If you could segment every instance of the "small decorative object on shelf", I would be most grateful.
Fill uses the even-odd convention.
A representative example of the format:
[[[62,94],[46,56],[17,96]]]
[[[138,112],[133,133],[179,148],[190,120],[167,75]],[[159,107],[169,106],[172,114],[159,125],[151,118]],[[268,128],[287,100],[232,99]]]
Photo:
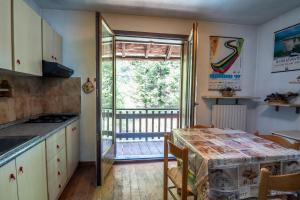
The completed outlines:
[[[268,102],[269,103],[285,104],[289,104],[290,100],[297,97],[298,95],[298,93],[288,92],[284,94],[278,93],[273,93],[269,95],[268,94],[264,101]]]
[[[94,84],[91,82],[89,78],[87,78],[87,80],[82,86],[83,91],[87,94],[93,92],[95,88]]]
[[[10,85],[7,80],[2,80],[0,84],[0,97],[12,97],[12,89]]]
[[[223,97],[231,97],[235,95],[235,90],[234,89],[230,87],[225,87],[227,88],[220,89],[219,91]]]

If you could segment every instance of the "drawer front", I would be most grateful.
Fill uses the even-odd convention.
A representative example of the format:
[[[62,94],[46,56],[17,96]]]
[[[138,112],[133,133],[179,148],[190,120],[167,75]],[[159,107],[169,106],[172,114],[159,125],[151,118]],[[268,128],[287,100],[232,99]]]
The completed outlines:
[[[48,160],[47,166],[48,182],[49,200],[58,199],[58,198],[66,183],[67,178],[66,163],[66,152],[64,147],[63,149],[49,161]]]
[[[47,154],[47,160],[50,160],[59,152],[65,147],[65,129],[61,129],[61,130],[51,136],[52,137],[47,138],[46,142]]]

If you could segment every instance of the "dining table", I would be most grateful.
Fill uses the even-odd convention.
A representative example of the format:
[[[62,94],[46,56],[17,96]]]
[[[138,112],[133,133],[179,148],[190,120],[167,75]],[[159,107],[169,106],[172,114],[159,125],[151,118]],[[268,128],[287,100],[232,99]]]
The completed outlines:
[[[256,198],[258,195],[260,168],[267,168],[272,175],[286,174],[300,172],[300,151],[285,148],[275,143],[256,136],[253,134],[238,130],[227,129],[209,128],[200,129],[198,128],[187,128],[185,129],[174,129],[172,132],[173,139],[175,144],[181,147],[187,147],[189,151],[189,169],[188,180],[194,190],[198,195],[198,199],[221,200],[231,200]],[[277,195],[281,192],[272,191],[271,195]]]

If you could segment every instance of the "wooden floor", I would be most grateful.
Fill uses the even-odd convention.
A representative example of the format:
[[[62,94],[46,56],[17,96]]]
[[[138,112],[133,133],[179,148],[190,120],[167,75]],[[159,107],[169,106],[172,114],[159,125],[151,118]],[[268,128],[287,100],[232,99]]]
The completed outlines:
[[[163,141],[129,141],[131,142],[125,141],[121,142],[117,141],[116,153],[117,159],[124,159],[145,158],[158,158],[163,157],[164,144]]]
[[[61,196],[60,200],[162,200],[163,168],[163,162],[152,162],[154,163],[128,164],[119,164],[114,166],[107,178],[104,185],[101,187],[95,187],[95,166],[80,166],[75,173]],[[171,165],[175,165],[175,162],[171,162]],[[168,199],[172,199],[171,194]]]

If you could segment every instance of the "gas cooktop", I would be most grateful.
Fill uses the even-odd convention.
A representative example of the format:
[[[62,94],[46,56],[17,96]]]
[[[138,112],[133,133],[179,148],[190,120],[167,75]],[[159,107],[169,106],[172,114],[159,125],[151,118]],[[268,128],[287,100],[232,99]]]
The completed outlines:
[[[66,121],[76,116],[77,115],[60,115],[53,114],[49,115],[44,115],[37,118],[29,119],[29,120],[25,122],[27,123],[61,123]]]

